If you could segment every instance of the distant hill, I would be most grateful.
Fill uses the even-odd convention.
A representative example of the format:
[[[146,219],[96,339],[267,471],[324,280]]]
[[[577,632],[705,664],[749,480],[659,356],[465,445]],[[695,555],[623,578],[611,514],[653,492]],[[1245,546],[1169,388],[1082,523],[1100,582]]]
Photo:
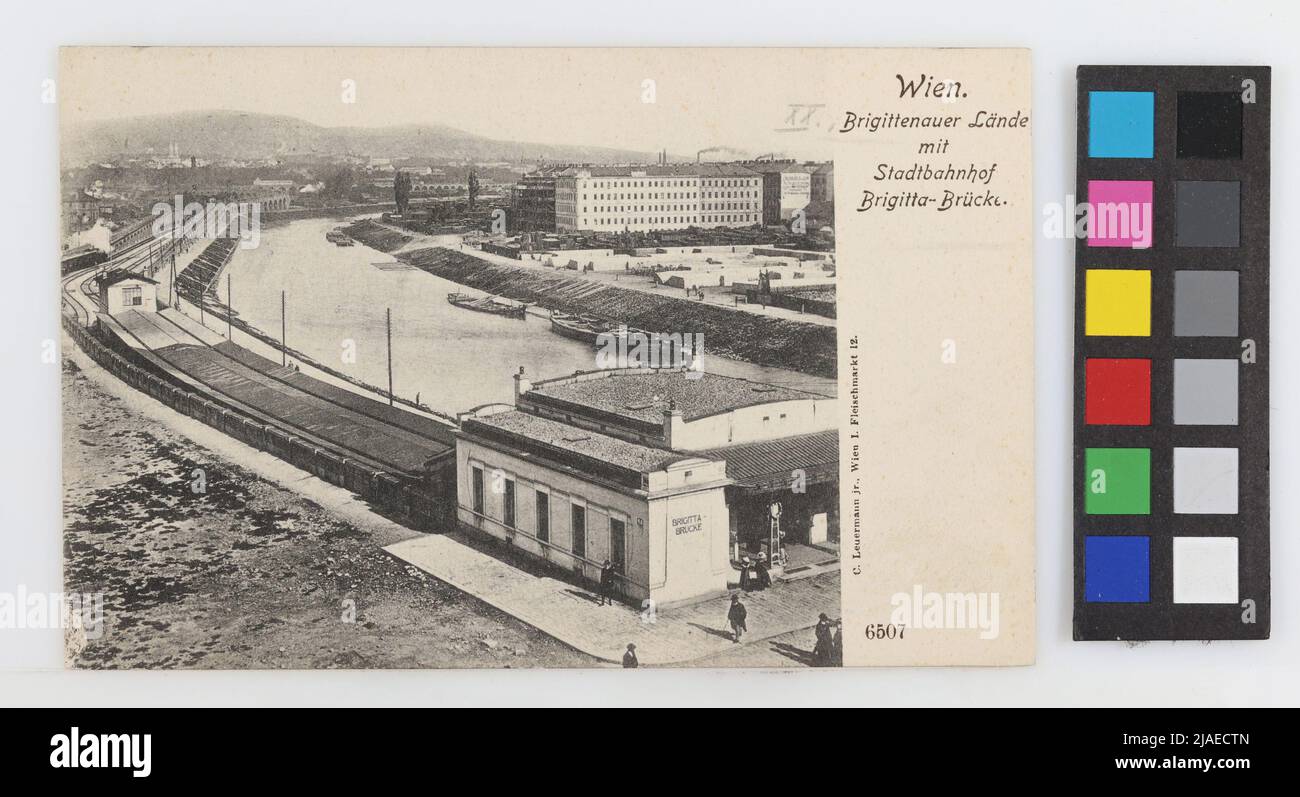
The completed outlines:
[[[96,121],[82,124],[63,131],[62,160],[73,163],[148,152],[165,156],[174,142],[182,156],[209,159],[259,159],[274,156],[301,155],[354,155],[499,161],[540,160],[601,163],[654,161],[657,154],[600,147],[538,144],[496,140],[441,125],[409,125],[375,128],[318,126],[293,117],[231,111],[201,111]]]

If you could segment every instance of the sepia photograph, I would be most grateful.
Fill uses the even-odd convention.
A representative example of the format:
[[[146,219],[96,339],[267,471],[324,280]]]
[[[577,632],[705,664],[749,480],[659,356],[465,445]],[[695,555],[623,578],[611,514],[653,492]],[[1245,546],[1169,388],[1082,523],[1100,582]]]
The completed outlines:
[[[66,631],[66,666],[89,669],[840,667],[840,415],[837,399],[835,164],[821,137],[797,134],[832,123],[807,81],[753,55],[722,57],[717,51],[615,50],[64,48],[60,132],[64,578],[79,618]],[[715,82],[682,84],[698,69],[713,70]]]
[[[870,708],[890,715],[852,738],[889,763],[924,772],[1063,760],[1080,776],[1135,769],[1238,773],[1281,761],[1282,734],[1243,710],[1297,705],[1300,637],[1289,576],[1299,565],[1293,519],[1297,436],[1294,314],[1273,311],[1272,297],[1296,294],[1291,212],[1299,4],[1187,0],[1177,8],[1102,0],[1067,22],[1062,7],[1011,0],[971,4],[608,2],[435,4],[232,0],[181,7],[71,0],[14,6],[4,48],[7,288],[0,575],[0,706],[27,710],[0,730],[8,767],[69,782],[250,781],[345,787],[376,769],[421,778],[483,740],[429,712],[447,708],[713,708],[752,713],[803,707]],[[589,781],[635,750],[683,746],[677,735],[561,730],[514,744],[515,775],[547,754],[546,739],[582,740]],[[967,709],[1038,709],[1031,734],[964,732],[959,743],[925,745],[941,717],[912,708]],[[395,708],[419,717],[414,734],[354,718]]]

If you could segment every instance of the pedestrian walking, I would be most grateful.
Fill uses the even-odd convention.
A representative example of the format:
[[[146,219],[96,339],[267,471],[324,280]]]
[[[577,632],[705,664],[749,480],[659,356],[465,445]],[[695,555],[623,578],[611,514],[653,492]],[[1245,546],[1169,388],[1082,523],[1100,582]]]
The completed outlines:
[[[614,592],[615,572],[612,563],[609,559],[605,559],[601,567],[600,574],[600,605],[614,605],[613,596]]]
[[[825,613],[821,613],[815,629],[815,640],[814,655],[816,666],[823,667],[831,665],[833,646],[833,624]]]
[[[629,643],[622,659],[622,666],[625,668],[635,668],[639,667],[639,661],[636,654],[636,645],[633,643]]]
[[[747,615],[747,610],[744,604],[740,600],[740,596],[734,593],[731,597],[731,604],[728,614],[728,619],[733,635],[733,642],[739,643],[741,638],[742,633],[747,632],[747,627],[746,623]]]

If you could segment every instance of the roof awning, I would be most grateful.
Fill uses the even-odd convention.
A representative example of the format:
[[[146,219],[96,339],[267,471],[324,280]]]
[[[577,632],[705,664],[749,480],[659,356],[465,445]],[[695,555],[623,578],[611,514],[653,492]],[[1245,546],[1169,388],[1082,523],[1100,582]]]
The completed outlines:
[[[710,449],[699,453],[706,457],[725,460],[727,464],[727,475],[736,482],[735,487],[754,492],[789,491],[794,471],[803,471],[805,485],[838,481],[840,467],[839,458],[838,431],[832,430],[824,432]]]

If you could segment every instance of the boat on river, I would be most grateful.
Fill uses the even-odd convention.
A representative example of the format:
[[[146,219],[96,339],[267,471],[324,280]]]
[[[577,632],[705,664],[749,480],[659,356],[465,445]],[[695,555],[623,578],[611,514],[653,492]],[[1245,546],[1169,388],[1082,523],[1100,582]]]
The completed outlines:
[[[480,312],[520,319],[526,319],[527,304],[496,296],[475,297],[458,292],[454,292],[447,295],[448,302],[455,306]]]
[[[593,346],[600,346],[600,335],[637,333],[648,334],[641,330],[625,326],[588,314],[569,313],[552,310],[550,318],[552,331],[565,337],[587,343]]]

